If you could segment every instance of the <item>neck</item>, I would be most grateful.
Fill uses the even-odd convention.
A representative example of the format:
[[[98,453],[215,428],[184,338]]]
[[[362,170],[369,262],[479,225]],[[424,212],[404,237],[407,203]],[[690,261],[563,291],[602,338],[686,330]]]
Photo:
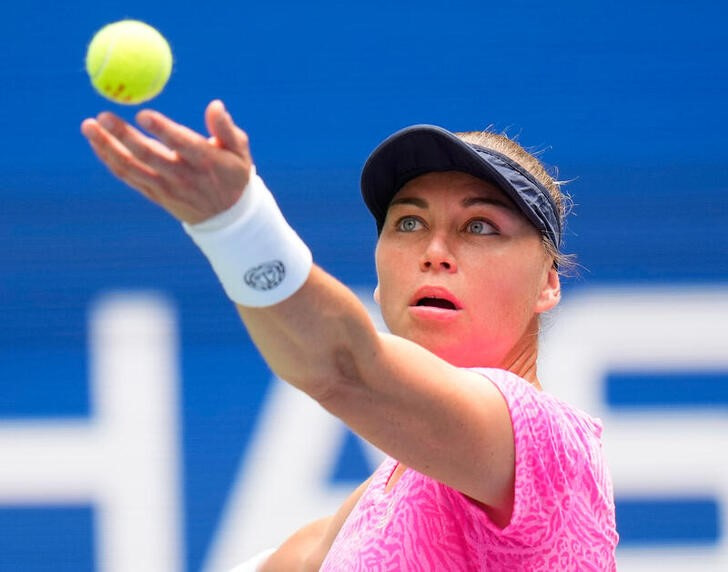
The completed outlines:
[[[534,317],[523,336],[510,352],[505,357],[500,367],[513,373],[521,377],[533,385],[540,390],[541,386],[537,376],[538,338],[538,318]]]

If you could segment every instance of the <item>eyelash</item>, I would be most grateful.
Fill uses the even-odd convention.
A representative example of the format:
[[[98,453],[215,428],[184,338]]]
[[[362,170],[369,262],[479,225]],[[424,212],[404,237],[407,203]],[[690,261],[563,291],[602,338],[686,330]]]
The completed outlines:
[[[408,231],[402,228],[403,224],[407,221],[415,221],[425,226],[424,221],[418,217],[411,215],[407,215],[400,218],[396,221],[395,228],[397,231],[404,232],[411,232],[413,231]]]
[[[488,220],[487,219],[478,217],[479,218],[475,218],[468,220],[464,226],[467,229],[472,223],[479,222],[485,224],[493,229],[493,233],[487,233],[484,235],[499,234],[499,230],[497,226]],[[474,234],[482,235],[482,233],[476,233]]]
[[[499,234],[500,232],[499,228],[493,223],[487,219],[481,217],[477,217],[468,220],[462,227],[465,231],[473,223],[480,222],[485,224],[492,228],[494,232],[485,234],[477,233],[472,233],[477,235],[486,236],[494,234]],[[397,220],[395,224],[395,229],[400,232],[414,232],[414,230],[405,230],[401,227],[405,222],[411,220],[417,222],[423,226],[426,226],[424,220],[419,217],[412,215],[405,215]]]

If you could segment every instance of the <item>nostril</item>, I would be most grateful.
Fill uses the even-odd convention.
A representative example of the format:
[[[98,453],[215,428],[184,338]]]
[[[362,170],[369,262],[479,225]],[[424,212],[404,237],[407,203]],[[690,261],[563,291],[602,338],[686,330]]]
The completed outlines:
[[[439,268],[443,270],[449,271],[453,269],[453,264],[448,261],[440,261],[435,263],[430,260],[426,260],[422,262],[422,267],[426,269]]]

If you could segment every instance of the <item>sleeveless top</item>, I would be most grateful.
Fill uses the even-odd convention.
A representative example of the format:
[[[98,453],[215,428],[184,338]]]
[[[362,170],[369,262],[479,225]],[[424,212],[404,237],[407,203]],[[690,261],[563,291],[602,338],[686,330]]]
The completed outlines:
[[[606,468],[601,445],[601,423],[549,394],[537,390],[526,381],[507,371],[495,369],[474,369],[495,384],[505,398],[511,415],[515,444],[515,495],[511,520],[505,528],[496,527],[480,505],[461,493],[408,467],[391,491],[384,490],[398,462],[388,457],[377,470],[370,484],[343,525],[321,567],[322,572],[387,571],[616,571],[615,550],[618,538],[611,480]]]

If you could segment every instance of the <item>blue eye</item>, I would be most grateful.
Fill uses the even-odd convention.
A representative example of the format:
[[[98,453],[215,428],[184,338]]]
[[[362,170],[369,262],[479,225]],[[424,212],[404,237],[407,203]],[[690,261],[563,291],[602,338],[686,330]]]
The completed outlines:
[[[422,224],[420,220],[415,217],[411,216],[405,216],[398,221],[396,226],[397,230],[404,232],[412,232],[421,228]]]
[[[486,221],[479,219],[468,221],[466,227],[466,231],[474,234],[483,235],[497,234],[497,229],[493,225]]]

